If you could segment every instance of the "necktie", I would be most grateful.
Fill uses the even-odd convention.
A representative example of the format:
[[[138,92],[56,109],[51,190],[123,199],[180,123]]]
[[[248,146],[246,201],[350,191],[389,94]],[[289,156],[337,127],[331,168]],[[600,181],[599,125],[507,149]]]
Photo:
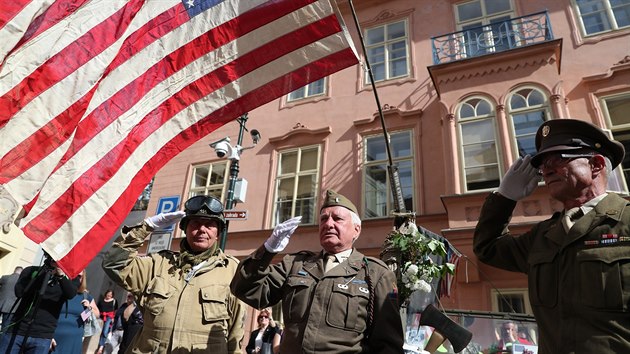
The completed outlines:
[[[325,263],[324,265],[325,273],[329,272],[332,269],[339,264],[335,255],[329,254],[327,254],[325,258]]]
[[[566,232],[568,233],[574,224],[577,219],[583,215],[582,211],[579,207],[575,207],[570,209],[565,212],[565,214],[562,219],[562,224]]]

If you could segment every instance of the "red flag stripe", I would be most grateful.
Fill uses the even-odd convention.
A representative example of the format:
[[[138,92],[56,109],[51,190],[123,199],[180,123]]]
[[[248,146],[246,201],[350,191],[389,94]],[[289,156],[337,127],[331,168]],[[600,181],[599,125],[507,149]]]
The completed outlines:
[[[330,16],[317,22],[287,34],[224,66],[196,81],[183,90],[175,94],[145,117],[135,126],[132,134],[127,135],[126,139],[119,143],[113,148],[97,163],[82,175],[64,195],[57,197],[53,204],[49,205],[45,211],[29,222],[35,225],[39,223],[52,232],[56,231],[97,190],[101,188],[127,161],[130,155],[153,133],[172,117],[190,105],[265,63],[271,62],[284,53],[289,53],[302,47],[312,42],[312,37],[307,34],[314,31],[324,34],[321,30],[328,29],[332,34],[337,32],[333,23],[337,21],[334,16]],[[82,123],[75,140],[84,143],[96,141],[91,125],[84,131]],[[288,37],[302,40],[288,41]],[[81,136],[83,132],[87,134],[84,140]],[[44,240],[38,238],[35,242],[40,242]],[[78,151],[72,149],[68,151]]]
[[[13,115],[33,99],[70,74],[117,41],[124,32],[145,0],[132,0],[104,21],[100,23],[52,57],[0,98],[0,128],[2,128]]]
[[[16,0],[14,1],[4,1],[0,3],[0,29],[3,29],[6,25],[9,22],[16,17],[16,15],[24,9],[32,0]]]
[[[276,98],[279,92],[288,93],[290,89],[302,87],[310,81],[322,78],[333,73],[340,64],[348,66],[356,63],[356,55],[350,48],[329,56],[293,72],[289,75],[277,79],[243,96],[237,101],[232,102],[196,124],[183,131],[157,152],[154,156],[172,156],[191,145],[199,139],[229,121],[228,117],[234,117],[259,106]],[[101,217],[85,234],[67,254],[59,259],[58,263],[67,274],[79,273],[109,240],[102,236],[111,233],[111,225],[121,225],[136,200],[135,196],[139,195],[155,173],[166,164],[169,160],[156,158],[148,161],[137,173],[127,187],[112,204],[109,212]],[[43,244],[46,249],[53,249],[60,243],[57,237],[46,240]],[[64,230],[64,234],[72,234]]]

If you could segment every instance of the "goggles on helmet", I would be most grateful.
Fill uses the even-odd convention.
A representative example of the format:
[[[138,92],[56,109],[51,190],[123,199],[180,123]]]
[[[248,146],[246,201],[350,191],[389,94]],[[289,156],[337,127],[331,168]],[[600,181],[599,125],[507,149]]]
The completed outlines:
[[[200,195],[188,199],[185,203],[185,210],[187,214],[192,213],[196,213],[205,207],[213,214],[219,214],[223,212],[223,206],[221,202],[217,199],[213,197],[204,195]]]

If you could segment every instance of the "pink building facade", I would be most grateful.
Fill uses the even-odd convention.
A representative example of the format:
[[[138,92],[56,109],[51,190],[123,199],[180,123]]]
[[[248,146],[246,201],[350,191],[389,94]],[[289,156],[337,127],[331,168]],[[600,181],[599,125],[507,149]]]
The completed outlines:
[[[479,263],[472,251],[472,235],[485,195],[496,189],[504,173],[520,153],[532,153],[534,132],[544,119],[579,118],[607,129],[627,146],[630,142],[630,1],[596,0],[439,0],[355,0],[354,5],[360,23],[390,139],[393,158],[399,169],[406,208],[417,212],[417,223],[447,238],[465,257],[460,260],[451,296],[441,299],[445,308],[474,310],[507,311],[498,295],[502,293],[520,312],[530,313],[526,279],[523,275],[501,271]],[[242,258],[254,251],[269,235],[276,223],[300,214],[304,219],[285,251],[319,250],[317,218],[320,199],[326,189],[334,189],[355,201],[363,220],[362,234],[355,244],[365,254],[378,257],[383,241],[392,227],[392,201],[386,169],[387,161],[381,124],[371,85],[363,68],[357,64],[250,112],[245,127],[258,130],[263,139],[241,154],[238,177],[248,180],[245,200],[236,204],[234,210],[247,211],[247,219],[230,221],[226,252]],[[228,136],[235,146],[240,125],[232,121],[173,158],[156,176],[147,214],[155,213],[160,198],[178,196],[182,201],[193,195],[205,193],[227,198],[230,161],[219,158],[208,144]],[[524,231],[563,207],[548,197],[542,184],[533,195],[518,204],[510,227],[513,232]],[[347,1],[338,1],[339,8],[360,53],[359,36]],[[617,182],[611,189],[627,194],[625,171],[630,168],[628,158],[619,170]],[[177,250],[182,233],[175,229],[170,247]],[[246,132],[242,146],[249,147],[252,141]]]

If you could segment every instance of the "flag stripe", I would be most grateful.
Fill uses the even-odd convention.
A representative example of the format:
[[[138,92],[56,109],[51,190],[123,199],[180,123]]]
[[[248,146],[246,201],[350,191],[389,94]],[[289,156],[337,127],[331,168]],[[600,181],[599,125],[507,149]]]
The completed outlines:
[[[32,2],[32,0],[16,0],[12,1],[3,1],[0,5],[0,29],[3,29],[7,23],[14,19],[28,4]]]
[[[298,49],[312,42],[309,32],[317,31],[322,34],[324,30],[329,30],[328,36],[338,32],[339,28],[334,25],[336,19],[333,15],[297,30],[266,44],[196,81],[183,90],[175,94],[158,107],[135,126],[133,134],[126,135],[124,140],[111,149],[103,158],[82,175],[64,195],[54,196],[54,204],[48,206],[46,212],[29,222],[35,224],[39,223],[46,226],[50,230],[56,230],[98,189],[111,178],[145,139],[174,115],[198,100],[233,81],[264,63],[268,63],[276,59],[283,53],[288,53]],[[96,142],[94,128],[90,126],[86,129],[78,132],[74,140],[83,144]],[[82,132],[87,133],[85,137],[80,136]],[[73,151],[72,146],[68,151]],[[41,242],[42,238],[36,241]]]

